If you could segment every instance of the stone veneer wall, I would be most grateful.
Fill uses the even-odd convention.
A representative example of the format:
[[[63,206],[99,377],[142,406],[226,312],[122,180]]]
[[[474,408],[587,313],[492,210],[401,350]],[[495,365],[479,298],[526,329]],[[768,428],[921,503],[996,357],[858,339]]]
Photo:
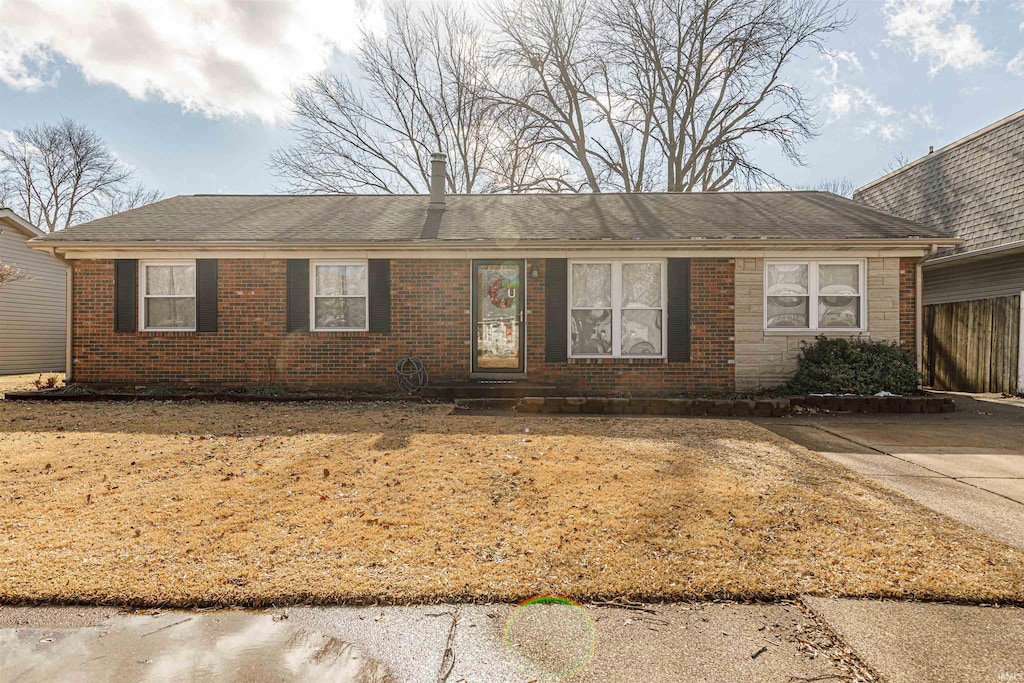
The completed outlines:
[[[791,378],[797,367],[797,358],[803,342],[811,342],[819,332],[803,333],[764,333],[764,258],[737,258],[735,276],[735,341],[735,384],[740,391],[775,387]],[[868,333],[873,340],[900,341],[900,258],[867,258],[867,307]],[[845,334],[830,332],[830,336]]]

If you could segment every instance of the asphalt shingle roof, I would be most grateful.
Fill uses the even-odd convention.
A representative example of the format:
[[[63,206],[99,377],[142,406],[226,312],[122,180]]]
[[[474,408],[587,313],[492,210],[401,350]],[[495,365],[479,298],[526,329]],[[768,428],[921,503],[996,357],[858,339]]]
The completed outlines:
[[[871,206],[964,238],[964,244],[940,254],[968,252],[1018,242],[1024,240],[1024,109],[982,130],[955,142],[857,190],[854,198]]]
[[[732,239],[802,239],[825,240],[944,237],[943,233],[826,192],[734,192],[722,193],[587,194],[581,195],[447,195],[445,211],[428,211],[429,197],[422,195],[248,195],[206,195],[176,196],[141,208],[74,226],[41,239],[48,242],[195,242],[342,243],[365,242],[460,241],[609,240]]]

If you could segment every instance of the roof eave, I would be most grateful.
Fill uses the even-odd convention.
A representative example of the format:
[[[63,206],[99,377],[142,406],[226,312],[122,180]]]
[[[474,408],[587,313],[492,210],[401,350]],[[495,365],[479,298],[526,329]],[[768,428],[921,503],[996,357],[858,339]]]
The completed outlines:
[[[889,247],[942,248],[956,246],[965,242],[960,238],[931,236],[910,236],[899,238],[792,239],[788,238],[751,238],[737,239],[715,238],[693,238],[662,240],[464,240],[440,241],[436,240],[336,242],[221,241],[122,241],[118,242],[94,241],[30,240],[28,246],[42,250],[56,249],[62,252],[86,250],[146,250],[159,251],[209,249],[231,249],[243,251],[261,251],[269,249],[284,251],[307,251],[312,248],[367,250],[383,250],[392,249],[434,251],[439,249],[500,248],[543,249],[578,247],[607,247],[611,245],[654,249],[685,246],[746,247],[761,249],[767,247],[836,247]]]
[[[0,221],[13,226],[32,238],[44,237],[47,234],[12,210],[7,208],[0,208]]]
[[[932,258],[925,262],[924,266],[930,269],[951,266],[967,260],[982,260],[1007,256],[1019,253],[1024,254],[1024,239],[1010,243]]]

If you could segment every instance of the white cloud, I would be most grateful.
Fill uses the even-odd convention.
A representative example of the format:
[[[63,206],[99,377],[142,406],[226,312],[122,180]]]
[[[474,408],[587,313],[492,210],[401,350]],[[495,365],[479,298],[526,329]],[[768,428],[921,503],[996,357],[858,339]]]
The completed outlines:
[[[854,86],[842,85],[835,85],[825,100],[833,119],[837,119],[852,113],[866,113],[881,117],[891,117],[897,112],[894,108],[881,102],[876,96],[866,89]]]
[[[892,44],[906,44],[915,59],[927,59],[930,63],[930,73],[934,74],[946,67],[956,70],[965,70],[988,63],[994,57],[994,52],[986,49],[977,35],[974,26],[961,20],[956,7],[958,0],[886,0],[884,7],[887,30]],[[967,6],[968,13],[977,11],[976,4],[960,0],[959,4]]]
[[[827,51],[822,55],[823,63],[815,72],[819,80],[825,87],[826,91],[823,98],[824,106],[828,113],[827,125],[838,123],[843,120],[849,120],[857,133],[867,137],[879,137],[887,141],[899,139],[907,135],[912,129],[925,128],[937,129],[942,127],[930,104],[907,110],[900,110],[884,102],[869,89],[847,82],[864,74],[864,70],[855,53],[836,51]]]
[[[842,50],[829,50],[825,49],[821,55],[825,62],[822,68],[819,68],[816,73],[825,82],[830,84],[835,83],[839,80],[839,72],[842,67],[845,67],[856,73],[863,73],[863,67],[856,53]]]
[[[325,69],[336,50],[352,50],[358,43],[360,21],[380,22],[377,13],[365,8],[364,0],[311,0],[250,2],[246,0],[197,0],[187,3],[174,0],[117,0],[84,2],[71,0],[4,0],[0,32],[0,81],[17,89],[38,89],[56,81],[55,59],[59,57],[80,69],[89,82],[115,85],[137,99],[155,96],[209,116],[254,116],[269,122],[287,116],[287,92],[306,75]]]
[[[888,117],[895,114],[895,110],[882,102],[867,89],[847,84],[844,81],[847,75],[841,71],[848,71],[856,75],[863,73],[863,66],[855,53],[838,50],[827,50],[822,53],[823,65],[815,72],[819,80],[829,89],[823,100],[830,114],[829,121],[834,121],[851,114],[862,114],[867,113],[881,117]]]
[[[1006,65],[1006,70],[1011,74],[1017,76],[1024,77],[1024,49],[1021,49]],[[1024,12],[1024,0],[1021,0],[1013,5],[1017,10]],[[1024,31],[1024,21],[1018,27],[1019,31]]]
[[[928,105],[916,107],[910,110],[897,113],[893,110],[892,115],[883,118],[867,119],[856,129],[858,133],[867,137],[879,137],[888,142],[904,138],[913,130],[923,128],[935,130],[941,129],[941,124],[935,115],[932,105]]]
[[[1013,75],[1017,76],[1024,77],[1024,49],[1022,49],[1007,63],[1006,70]]]

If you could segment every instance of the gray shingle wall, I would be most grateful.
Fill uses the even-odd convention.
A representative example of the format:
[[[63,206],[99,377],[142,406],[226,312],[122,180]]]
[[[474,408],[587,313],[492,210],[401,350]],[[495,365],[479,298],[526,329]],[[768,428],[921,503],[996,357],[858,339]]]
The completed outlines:
[[[855,191],[854,199],[902,217],[964,238],[966,243],[939,255],[979,250],[1024,240],[1024,110],[981,133],[949,146],[891,175]]]

